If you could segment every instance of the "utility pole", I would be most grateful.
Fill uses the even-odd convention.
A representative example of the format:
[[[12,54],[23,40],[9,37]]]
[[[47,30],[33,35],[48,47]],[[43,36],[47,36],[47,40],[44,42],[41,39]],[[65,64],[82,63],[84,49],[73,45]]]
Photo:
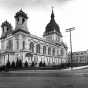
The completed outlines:
[[[73,28],[66,29],[66,32],[70,32],[70,51],[71,49],[70,53],[71,51],[70,58],[70,65],[72,70],[72,44],[71,33],[74,29],[75,31],[75,27],[71,27]]]

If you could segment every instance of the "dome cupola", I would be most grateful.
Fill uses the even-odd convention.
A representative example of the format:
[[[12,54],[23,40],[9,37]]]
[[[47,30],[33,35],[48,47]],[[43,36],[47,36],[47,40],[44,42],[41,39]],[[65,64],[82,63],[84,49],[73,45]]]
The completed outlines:
[[[47,24],[46,29],[43,36],[46,36],[53,33],[57,33],[59,36],[63,36],[61,34],[59,25],[56,23],[54,18],[54,16],[55,18],[54,13],[52,8],[51,18],[50,22]]]
[[[7,20],[3,22],[1,26],[3,28],[5,26],[11,28],[11,25]]]
[[[12,27],[10,23],[6,20],[6,21],[3,22],[1,26],[2,30],[2,37],[8,36],[6,35],[12,33]]]
[[[26,13],[22,11],[24,10],[20,9],[22,10],[18,11],[14,17],[16,18],[21,17],[28,19],[28,17]]]
[[[22,10],[20,10],[16,13],[14,17],[15,17],[15,21],[16,23],[15,26],[16,24],[15,29],[16,31],[20,30],[26,32],[28,32],[27,23],[28,17],[26,13],[21,9]]]

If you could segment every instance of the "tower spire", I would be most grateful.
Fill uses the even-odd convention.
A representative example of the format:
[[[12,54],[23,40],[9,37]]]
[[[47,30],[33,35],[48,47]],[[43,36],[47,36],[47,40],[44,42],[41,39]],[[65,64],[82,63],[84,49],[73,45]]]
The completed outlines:
[[[54,15],[54,13],[53,8],[55,7],[52,7],[51,18],[49,23],[47,24],[46,29],[44,33],[45,38],[47,36],[51,36],[51,33],[53,37],[55,33],[58,37],[62,38],[60,37],[62,37],[62,34],[61,34],[59,25],[55,22]],[[51,39],[52,39],[52,38],[51,37]]]
[[[54,13],[53,9],[54,7],[52,5],[51,9],[52,7],[51,19],[54,19]]]

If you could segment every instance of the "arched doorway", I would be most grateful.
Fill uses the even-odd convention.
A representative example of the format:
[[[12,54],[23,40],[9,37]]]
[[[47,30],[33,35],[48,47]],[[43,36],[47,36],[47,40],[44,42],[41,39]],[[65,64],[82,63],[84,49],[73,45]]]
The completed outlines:
[[[26,52],[25,58],[26,56],[28,60],[28,64],[31,64],[32,63],[33,55],[33,53],[32,55],[29,51],[27,54]]]

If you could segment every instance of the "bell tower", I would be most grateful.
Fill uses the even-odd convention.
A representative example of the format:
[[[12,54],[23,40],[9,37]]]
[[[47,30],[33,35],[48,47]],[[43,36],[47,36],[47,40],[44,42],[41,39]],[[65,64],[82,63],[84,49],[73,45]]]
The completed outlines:
[[[3,22],[1,26],[2,30],[2,33],[1,38],[3,38],[7,36],[7,34],[13,33],[12,32],[12,27],[10,23],[6,20],[6,21]]]
[[[47,40],[55,42],[60,42],[62,37],[62,34],[61,34],[59,25],[55,22],[55,18],[53,9],[52,7],[51,19],[49,23],[47,24],[46,29],[43,35],[43,37]]]
[[[18,11],[14,17],[15,17],[15,23],[16,27],[15,25],[15,30],[20,30],[18,29],[28,32],[27,23],[28,18],[26,13],[24,12],[23,11],[22,9]]]

